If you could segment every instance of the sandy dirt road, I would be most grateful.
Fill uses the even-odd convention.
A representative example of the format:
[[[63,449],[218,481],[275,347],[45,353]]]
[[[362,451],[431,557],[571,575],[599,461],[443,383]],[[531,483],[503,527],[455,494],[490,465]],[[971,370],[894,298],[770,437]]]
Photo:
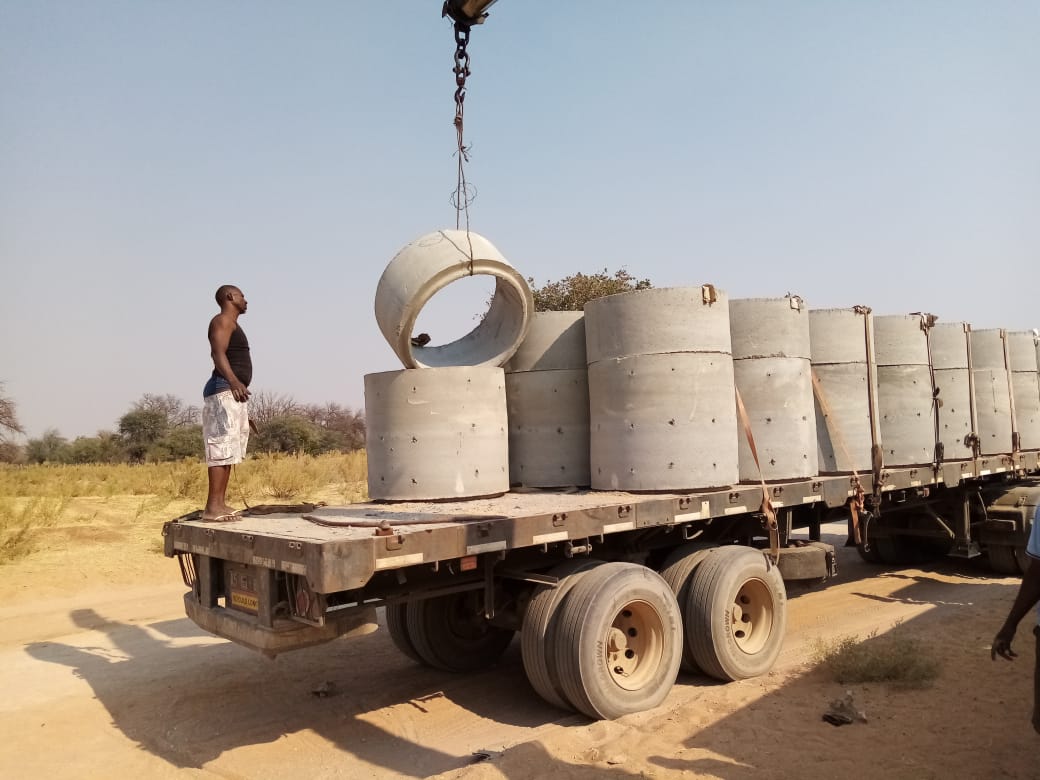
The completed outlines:
[[[1032,638],[1023,626],[1017,645],[1025,656],[1014,664],[990,662],[988,644],[1017,589],[1017,580],[989,575],[976,564],[943,562],[927,569],[888,571],[864,564],[853,551],[841,550],[839,579],[826,587],[790,589],[788,637],[776,668],[764,678],[725,685],[683,675],[662,708],[600,724],[554,709],[537,698],[526,682],[516,641],[495,669],[460,678],[417,666],[395,650],[385,631],[286,655],[273,661],[203,633],[184,617],[180,606],[183,589],[172,561],[150,560],[152,576],[139,584],[106,588],[80,584],[66,594],[49,579],[46,599],[33,599],[31,582],[5,580],[0,618],[0,776],[21,778],[204,777],[239,778],[424,778],[755,777],[1040,778],[1040,740],[1028,725]],[[940,680],[927,691],[897,691],[883,685],[848,686],[869,722],[836,729],[820,720],[827,703],[845,690],[811,666],[814,641],[886,630],[895,628],[920,638],[944,665]],[[332,687],[328,697],[312,693],[322,683]],[[836,543],[843,529],[829,527]]]

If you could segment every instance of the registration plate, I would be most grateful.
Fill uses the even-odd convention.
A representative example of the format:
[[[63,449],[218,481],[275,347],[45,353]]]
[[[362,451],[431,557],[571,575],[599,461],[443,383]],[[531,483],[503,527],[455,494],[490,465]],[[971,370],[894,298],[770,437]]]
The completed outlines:
[[[247,567],[231,568],[228,571],[228,607],[253,614],[258,614],[259,598],[255,574]]]

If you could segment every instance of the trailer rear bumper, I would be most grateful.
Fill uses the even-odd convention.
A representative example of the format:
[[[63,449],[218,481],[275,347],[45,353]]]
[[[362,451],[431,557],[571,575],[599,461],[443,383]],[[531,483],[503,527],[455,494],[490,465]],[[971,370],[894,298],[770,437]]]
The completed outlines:
[[[255,617],[219,606],[207,608],[199,602],[193,591],[184,594],[185,611],[188,617],[205,631],[255,650],[269,657],[273,657],[281,653],[321,644],[343,636],[356,637],[374,632],[377,628],[375,608],[367,608],[351,612],[329,619],[321,626],[306,625],[295,621],[283,619],[275,620],[271,629],[257,625]]]

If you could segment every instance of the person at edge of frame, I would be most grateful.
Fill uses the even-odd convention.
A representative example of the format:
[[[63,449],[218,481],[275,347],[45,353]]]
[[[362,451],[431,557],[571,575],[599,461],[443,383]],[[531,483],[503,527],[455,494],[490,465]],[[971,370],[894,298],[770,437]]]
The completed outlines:
[[[998,656],[1012,661],[1017,655],[1011,647],[1016,630],[1022,618],[1040,603],[1040,506],[1038,506],[1034,517],[1026,551],[1030,564],[1024,573],[1020,587],[1006,619],[993,641],[991,651],[991,657],[994,661]],[[1036,638],[1036,653],[1033,685],[1034,689],[1032,721],[1033,728],[1040,734],[1040,607],[1037,611],[1037,623],[1032,630]]]

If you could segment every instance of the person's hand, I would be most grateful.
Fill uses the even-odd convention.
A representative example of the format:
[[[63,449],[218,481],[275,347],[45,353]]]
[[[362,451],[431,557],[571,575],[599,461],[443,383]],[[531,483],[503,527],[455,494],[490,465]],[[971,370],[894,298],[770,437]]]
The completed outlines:
[[[1013,660],[1017,657],[1017,653],[1012,650],[1011,645],[1014,635],[1014,631],[1009,631],[1003,628],[995,637],[991,646],[991,657],[994,661],[998,655],[1008,660]]]
[[[231,382],[231,390],[236,401],[242,402],[246,402],[250,396],[250,392],[246,386],[239,381]]]

